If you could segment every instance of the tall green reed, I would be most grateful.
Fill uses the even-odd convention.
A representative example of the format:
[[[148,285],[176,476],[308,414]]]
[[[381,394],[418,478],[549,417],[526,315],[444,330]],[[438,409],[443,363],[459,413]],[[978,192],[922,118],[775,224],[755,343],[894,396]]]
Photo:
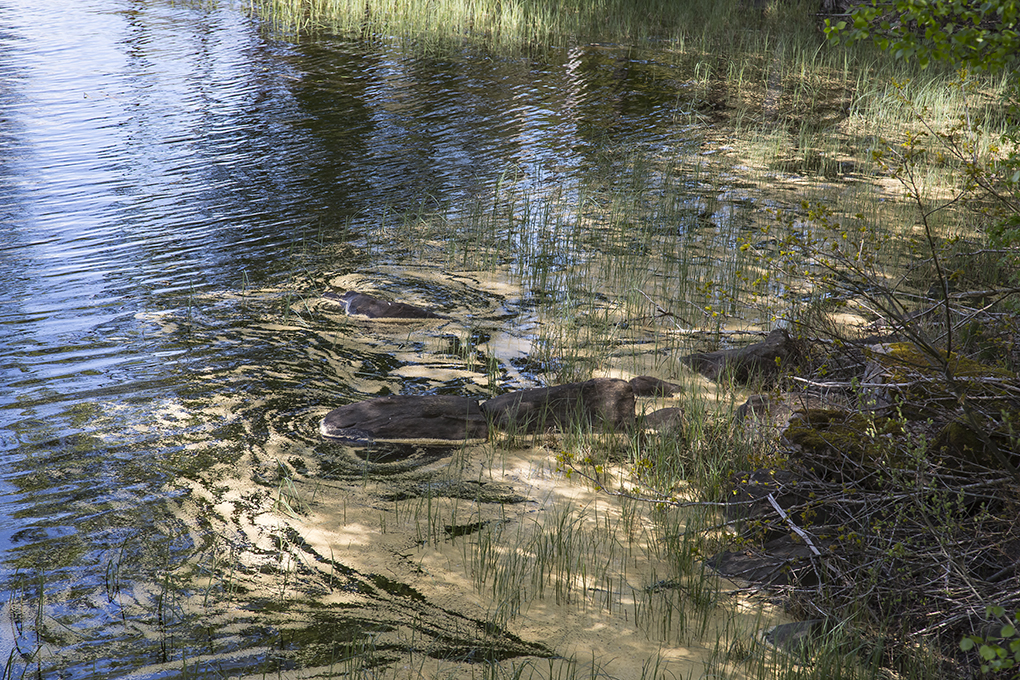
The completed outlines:
[[[299,34],[320,31],[363,36],[400,36],[412,39],[422,46],[446,46],[467,40],[501,50],[537,49],[563,41],[566,36],[613,41],[670,40],[687,45],[703,45],[708,42],[737,41],[752,28],[782,28],[789,32],[791,18],[797,18],[803,32],[811,31],[813,10],[800,3],[754,2],[750,11],[742,0],[726,0],[722,3],[696,0],[679,4],[665,0],[585,2],[581,0],[562,0],[556,3],[528,0],[501,3],[497,0],[434,0],[426,4],[380,0],[248,0],[247,9],[284,34]]]

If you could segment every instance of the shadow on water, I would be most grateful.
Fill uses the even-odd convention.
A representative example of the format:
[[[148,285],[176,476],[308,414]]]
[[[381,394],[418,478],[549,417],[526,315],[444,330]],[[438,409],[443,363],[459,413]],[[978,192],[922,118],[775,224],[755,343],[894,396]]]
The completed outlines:
[[[634,317],[591,269],[641,256],[668,263],[668,275],[647,264],[649,281],[684,281],[680,264],[712,260],[711,248],[684,248],[684,235],[728,238],[751,222],[753,203],[732,177],[723,188],[607,151],[606,143],[658,158],[688,158],[700,148],[697,127],[678,117],[687,81],[662,54],[591,45],[551,51],[547,62],[471,52],[428,58],[385,42],[368,45],[333,39],[294,45],[270,42],[229,3],[46,2],[26,0],[0,12],[0,380],[0,578],[0,661],[6,677],[160,677],[260,675],[299,669],[365,676],[377,669],[533,660],[539,676],[591,649],[647,656],[648,647],[694,645],[690,634],[652,629],[647,608],[679,606],[635,597],[654,578],[619,556],[594,586],[566,565],[556,588],[523,572],[508,544],[526,544],[521,561],[543,552],[546,537],[582,524],[562,508],[592,509],[638,533],[612,548],[662,561],[632,507],[626,523],[588,490],[566,491],[552,459],[557,441],[528,454],[483,447],[438,451],[350,448],[320,440],[317,421],[334,406],[384,394],[466,394],[480,399],[613,358],[672,370],[654,324]],[[446,318],[411,326],[350,318],[319,295],[330,288],[356,288],[435,309]],[[639,225],[614,220],[613,196],[647,178],[674,202],[668,216]],[[605,625],[589,615],[587,599],[618,619],[606,630],[644,635],[652,643],[577,637],[570,631]],[[550,328],[581,338],[598,326],[601,357],[563,355]],[[589,560],[598,555],[596,531],[569,534]],[[583,192],[578,179],[592,173],[600,190]],[[558,222],[553,212],[561,204],[578,208]],[[559,612],[560,599],[582,609]]]

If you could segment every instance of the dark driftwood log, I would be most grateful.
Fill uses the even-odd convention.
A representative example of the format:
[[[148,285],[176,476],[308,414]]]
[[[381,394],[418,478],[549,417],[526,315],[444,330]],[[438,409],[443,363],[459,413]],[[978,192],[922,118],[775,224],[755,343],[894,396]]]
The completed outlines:
[[[488,422],[475,400],[465,397],[442,395],[390,395],[343,406],[328,413],[320,423],[320,433],[327,438],[354,442],[378,440],[408,442],[456,442],[484,439],[488,437]]]
[[[347,291],[340,294],[333,292],[325,292],[323,296],[342,305],[348,315],[360,315],[375,319],[411,319],[442,318],[440,315],[428,310],[405,303],[387,301],[356,291]]]
[[[776,329],[771,332],[764,341],[746,347],[694,354],[683,357],[679,360],[712,380],[718,380],[727,375],[731,375],[734,380],[740,383],[746,383],[756,379],[767,379],[777,375],[781,367],[785,366],[798,357],[798,348],[785,329]]]
[[[638,376],[629,381],[636,397],[669,397],[682,391],[682,386],[650,376]]]
[[[635,421],[635,402],[633,388],[629,382],[617,379],[599,378],[580,383],[573,383],[545,388],[527,389],[498,396],[483,403],[480,407],[497,428],[509,431],[527,434],[569,427],[574,424],[623,430],[632,428]]]

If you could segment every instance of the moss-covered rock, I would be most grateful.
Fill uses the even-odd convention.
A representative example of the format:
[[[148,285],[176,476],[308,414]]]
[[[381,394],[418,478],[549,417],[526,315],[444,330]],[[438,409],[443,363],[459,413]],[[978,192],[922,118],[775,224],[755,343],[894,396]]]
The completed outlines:
[[[871,416],[865,413],[830,409],[809,409],[793,415],[784,435],[785,440],[800,452],[801,462],[808,467],[815,467],[817,471],[825,470],[838,471],[841,476],[865,477],[877,468],[900,468],[909,464],[909,458],[898,439],[904,432],[901,422],[892,418]]]
[[[945,424],[932,442],[928,451],[931,458],[946,463],[950,461],[985,468],[999,469],[1003,467],[1002,462],[992,452],[990,445],[995,447],[1014,467],[1020,467],[1020,411],[1013,410],[1000,413],[997,419],[983,418],[977,423],[980,433],[966,417],[960,417]]]
[[[905,416],[913,419],[930,417],[956,408],[963,399],[974,398],[987,399],[1009,399],[1010,391],[1020,386],[1015,375],[1004,369],[987,365],[955,353],[939,356],[926,351],[911,342],[899,342],[872,346],[867,353],[869,364],[865,371],[862,396],[864,405],[877,408],[899,407]]]

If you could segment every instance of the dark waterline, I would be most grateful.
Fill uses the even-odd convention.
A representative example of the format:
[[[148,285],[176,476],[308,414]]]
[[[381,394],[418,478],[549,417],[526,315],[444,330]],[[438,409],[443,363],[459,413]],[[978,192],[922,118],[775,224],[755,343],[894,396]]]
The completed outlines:
[[[122,581],[153,579],[202,549],[199,529],[183,525],[172,509],[207,468],[235,460],[274,431],[314,447],[313,407],[367,396],[362,387],[394,368],[391,353],[349,355],[289,316],[293,300],[316,295],[333,276],[349,273],[391,275],[395,288],[419,286],[440,306],[493,301],[453,283],[430,288],[408,273],[427,264],[364,234],[390,219],[422,208],[449,213],[487,193],[510,171],[530,188],[561,181],[596,164],[604,141],[653,148],[675,144],[674,112],[682,92],[649,54],[635,60],[624,48],[581,47],[555,52],[548,63],[497,57],[468,50],[443,57],[423,57],[389,43],[366,45],[336,39],[295,45],[272,41],[234,6],[118,0],[0,2],[0,493],[0,559],[8,606],[0,626],[0,659],[78,677],[115,676],[174,656],[162,642],[131,634],[117,596]],[[324,357],[333,353],[358,364],[358,385],[342,382]],[[252,627],[232,643],[239,649],[279,642],[278,636]],[[42,593],[48,603],[42,633],[28,623]],[[222,399],[233,405],[229,416],[195,415]],[[540,646],[508,644],[505,654],[545,653]],[[255,668],[266,659],[253,651],[237,668]]]

